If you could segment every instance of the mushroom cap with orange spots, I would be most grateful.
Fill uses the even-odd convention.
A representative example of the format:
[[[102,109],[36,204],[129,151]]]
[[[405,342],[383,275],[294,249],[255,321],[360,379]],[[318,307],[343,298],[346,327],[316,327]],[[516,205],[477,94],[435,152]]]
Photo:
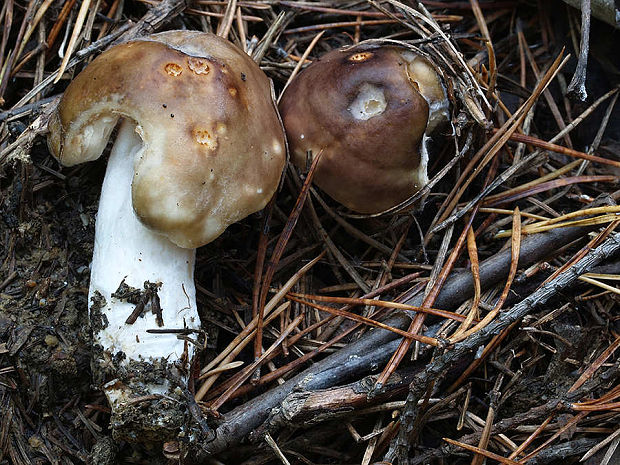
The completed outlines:
[[[144,146],[136,156],[132,186],[133,208],[138,218],[149,228],[164,235],[181,247],[193,248],[206,244],[220,235],[227,226],[263,208],[277,189],[286,158],[286,144],[281,123],[274,103],[270,81],[249,56],[227,41],[214,35],[195,31],[169,31],[113,47],[94,60],[69,85],[50,121],[48,144],[53,155],[64,165],[69,166],[97,159],[103,151],[120,116],[134,121]]]
[[[444,87],[433,65],[424,57],[405,47],[362,44],[358,46],[331,51],[314,62],[293,80],[282,96],[279,107],[286,132],[292,161],[302,169],[308,165],[308,152],[315,156],[323,150],[313,181],[328,195],[350,209],[360,213],[371,214],[383,212],[408,199],[427,183],[427,158],[422,140],[446,118],[448,104]]]

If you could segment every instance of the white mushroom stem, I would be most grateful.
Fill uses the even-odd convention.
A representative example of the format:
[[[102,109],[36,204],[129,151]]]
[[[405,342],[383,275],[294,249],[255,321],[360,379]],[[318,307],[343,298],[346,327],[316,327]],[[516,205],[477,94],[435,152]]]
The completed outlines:
[[[95,362],[104,365],[109,362],[108,356],[114,357],[121,352],[126,356],[119,364],[128,366],[132,361],[154,362],[163,359],[167,361],[168,367],[183,364],[184,370],[178,373],[183,380],[182,372],[187,374],[194,347],[177,338],[176,334],[157,334],[147,333],[147,329],[197,329],[199,325],[193,274],[196,249],[181,249],[166,238],[147,229],[137,218],[132,207],[131,185],[134,172],[134,162],[142,149],[142,141],[135,132],[135,124],[126,120],[121,125],[108,162],[102,189],[95,231],[95,240],[89,292],[89,301],[99,293],[105,298],[105,306],[98,310],[91,309],[91,316],[96,318],[99,311],[108,320],[103,329],[94,326],[94,340],[103,347],[102,359]],[[159,327],[149,305],[133,324],[127,324],[126,320],[135,309],[136,305],[111,296],[123,281],[130,286],[144,291],[144,282],[161,283],[158,293],[163,319],[163,327]],[[134,394],[121,383],[109,382],[104,389],[113,408]],[[141,393],[162,394],[168,390],[168,380],[163,380],[142,386]]]

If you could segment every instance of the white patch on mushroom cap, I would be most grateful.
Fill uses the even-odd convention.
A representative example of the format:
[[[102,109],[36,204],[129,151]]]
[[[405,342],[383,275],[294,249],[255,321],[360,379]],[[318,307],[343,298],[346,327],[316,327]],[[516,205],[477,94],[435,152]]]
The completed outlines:
[[[281,145],[279,140],[275,139],[272,142],[272,150],[275,154],[279,155],[282,153],[283,153],[282,145]]]
[[[375,116],[382,114],[387,106],[383,89],[374,85],[367,83],[365,83],[360,86],[358,94],[355,99],[351,104],[348,109],[354,118],[358,120],[367,120]]]

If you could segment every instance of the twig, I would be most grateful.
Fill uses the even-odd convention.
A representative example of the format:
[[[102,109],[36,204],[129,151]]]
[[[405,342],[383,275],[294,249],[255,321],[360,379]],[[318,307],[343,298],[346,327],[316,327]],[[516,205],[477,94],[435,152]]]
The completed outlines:
[[[587,100],[587,92],[585,83],[586,79],[587,68],[589,47],[589,42],[591,19],[591,0],[581,0],[581,37],[580,48],[577,66],[575,72],[567,89],[567,95],[571,98],[582,101]]]
[[[264,312],[267,299],[267,294],[276,270],[276,267],[296,226],[308,195],[313,177],[322,156],[322,151],[318,152],[315,157],[293,208],[281,233],[275,246],[270,260],[267,262],[259,295],[258,316],[255,340],[255,356],[259,356],[262,345]]]
[[[409,369],[399,372],[397,377],[393,377],[380,395],[372,396],[372,388],[376,380],[376,375],[368,376],[352,383],[327,389],[294,391],[287,395],[278,408],[273,409],[269,417],[255,432],[254,436],[259,437],[266,431],[274,433],[283,427],[306,428],[322,422],[333,420],[350,414],[353,409],[368,408],[405,394],[409,383],[412,379],[416,370]]]
[[[235,446],[263,422],[273,408],[281,404],[282,400],[296,388],[311,390],[326,388],[363,374],[374,366],[383,364],[391,356],[399,341],[393,333],[380,329],[369,332],[363,337],[313,365],[284,383],[232,410],[216,430],[216,439],[204,446],[203,450],[197,452],[197,462],[205,462],[209,456]],[[521,266],[526,267],[535,263],[564,245],[570,243],[591,231],[592,227],[576,227],[562,229],[525,237],[521,244],[519,262]],[[470,273],[458,273],[452,275],[443,286],[435,303],[435,307],[452,308],[470,297],[473,292],[473,281]],[[480,277],[482,289],[488,288],[506,277],[510,266],[510,250],[504,250],[484,261],[480,265]],[[411,320],[408,316],[401,314],[389,319],[384,323],[403,329],[408,326]],[[422,296],[417,296],[403,303],[419,306],[422,301]],[[603,199],[594,206],[603,204]]]
[[[61,78],[67,66],[76,43],[82,31],[82,27],[84,23],[90,4],[91,0],[83,0],[73,29],[69,43],[65,51],[60,67],[54,80],[55,85]]]
[[[620,233],[612,233],[602,245],[592,251],[570,268],[540,288],[509,310],[504,312],[500,317],[478,332],[472,335],[467,339],[455,345],[453,350],[448,351],[436,359],[417,375],[410,385],[411,389],[403,415],[403,425],[408,424],[418,415],[418,402],[425,390],[425,386],[445,372],[452,363],[464,354],[474,349],[491,337],[498,334],[514,322],[519,320],[572,284],[582,275],[606,258],[612,256],[620,251]],[[402,427],[397,440],[392,444],[386,457],[388,461],[394,462],[407,456],[408,449],[408,431],[406,427]]]
[[[136,23],[131,25],[130,29],[123,33],[113,44],[116,44],[124,42],[152,33],[160,28],[164,24],[179,15],[186,7],[186,0],[163,0],[152,8]]]
[[[283,465],[290,465],[290,463],[283,453],[275,441],[268,432],[265,435],[265,440],[270,447],[271,447],[278,458],[279,458]]]

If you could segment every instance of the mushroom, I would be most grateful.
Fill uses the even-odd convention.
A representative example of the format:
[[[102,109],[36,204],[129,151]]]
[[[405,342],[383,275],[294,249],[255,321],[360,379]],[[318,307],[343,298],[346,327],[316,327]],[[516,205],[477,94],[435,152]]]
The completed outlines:
[[[263,208],[276,191],[286,158],[286,144],[269,79],[246,54],[215,35],[191,31],[170,31],[116,46],[96,58],[70,83],[49,123],[48,146],[61,165],[70,166],[100,157],[119,119],[123,118],[110,155],[103,184],[95,228],[95,240],[89,290],[90,318],[96,350],[93,365],[95,376],[106,383],[103,388],[112,408],[111,424],[116,437],[136,441],[162,440],[176,435],[184,422],[183,386],[186,382],[195,347],[179,336],[200,328],[193,276],[195,249],[217,238],[227,226]]]
[[[427,166],[428,162],[427,141],[448,118],[448,102],[445,89],[436,69],[428,59],[408,48],[394,45],[380,46],[367,44],[331,51],[313,63],[291,82],[282,97],[279,107],[286,132],[292,161],[302,169],[307,165],[307,153],[314,155],[323,150],[313,181],[327,194],[351,210],[366,214],[380,213],[397,205],[411,197],[428,182]]]

